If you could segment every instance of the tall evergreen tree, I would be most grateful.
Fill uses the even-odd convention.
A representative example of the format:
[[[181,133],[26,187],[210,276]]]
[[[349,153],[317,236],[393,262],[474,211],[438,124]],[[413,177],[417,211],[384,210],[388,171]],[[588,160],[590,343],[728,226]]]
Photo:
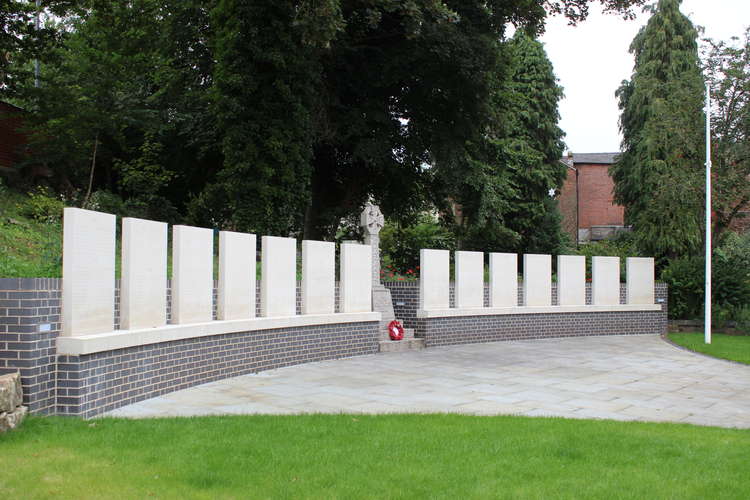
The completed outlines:
[[[656,256],[674,256],[695,250],[701,242],[701,210],[703,195],[701,182],[703,146],[702,127],[703,85],[697,49],[697,32],[691,22],[679,9],[681,0],[659,0],[647,24],[634,39],[630,48],[635,57],[634,70],[630,81],[624,81],[616,93],[621,111],[620,126],[623,136],[623,152],[610,171],[615,183],[615,200],[626,207],[626,222],[632,225],[641,249]]]
[[[565,166],[559,161],[564,148],[563,132],[559,127],[558,101],[563,97],[563,89],[558,85],[552,66],[541,43],[520,30],[503,46],[504,64],[500,65],[494,75],[491,102],[491,120],[466,157],[446,171],[439,165],[439,175],[445,178],[446,186],[456,186],[449,196],[460,204],[460,216],[455,220],[462,246],[498,250],[553,252],[560,250],[562,239],[555,203],[550,199],[550,191],[560,187],[565,175]]]

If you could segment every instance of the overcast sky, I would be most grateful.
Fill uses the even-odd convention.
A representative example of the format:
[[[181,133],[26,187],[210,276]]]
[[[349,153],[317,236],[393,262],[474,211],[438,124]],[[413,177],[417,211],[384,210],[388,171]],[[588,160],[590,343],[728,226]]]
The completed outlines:
[[[633,58],[628,51],[629,45],[641,26],[645,25],[649,15],[640,13],[635,21],[626,21],[616,15],[604,15],[592,2],[589,19],[574,27],[568,26],[564,18],[557,17],[549,19],[546,33],[541,39],[554,66],[556,75],[565,91],[565,99],[560,103],[561,127],[566,133],[565,141],[568,149],[576,153],[609,152],[619,151],[621,137],[618,128],[619,112],[614,94],[623,79],[629,79],[632,72]],[[696,24],[706,28],[705,36],[717,39],[728,39],[733,36],[741,36],[746,26],[750,25],[750,0],[684,0],[680,9]]]

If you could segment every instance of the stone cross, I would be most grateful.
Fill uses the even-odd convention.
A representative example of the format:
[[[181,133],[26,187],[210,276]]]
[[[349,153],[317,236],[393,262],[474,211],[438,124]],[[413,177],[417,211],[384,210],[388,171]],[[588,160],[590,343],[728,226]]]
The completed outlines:
[[[368,202],[365,207],[364,211],[362,212],[360,221],[365,233],[364,243],[371,246],[372,252],[372,280],[373,286],[380,286],[380,263],[379,240],[379,233],[384,225],[384,217],[378,206]]]

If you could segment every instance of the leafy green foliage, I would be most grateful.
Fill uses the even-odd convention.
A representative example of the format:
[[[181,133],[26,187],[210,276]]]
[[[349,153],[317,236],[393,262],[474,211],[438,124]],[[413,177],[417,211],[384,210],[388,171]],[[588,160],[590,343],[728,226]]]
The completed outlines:
[[[61,200],[43,189],[24,195],[3,187],[0,191],[0,277],[61,277],[62,231],[60,221],[63,205]]]
[[[614,256],[620,258],[620,269],[621,281],[625,283],[626,277],[626,258],[641,256],[634,237],[632,233],[622,232],[611,238],[595,242],[580,245],[575,254],[586,256],[587,278],[592,278],[592,256]]]
[[[639,245],[646,253],[657,256],[676,256],[694,251],[700,246],[702,217],[701,206],[702,154],[704,150],[702,138],[702,103],[703,87],[696,42],[697,32],[688,18],[679,11],[680,0],[659,0],[648,23],[633,40],[630,50],[636,56],[632,79],[623,82],[617,93],[621,110],[620,127],[623,134],[623,152],[610,171],[615,183],[615,200],[626,207],[626,219],[633,227]]]
[[[454,151],[445,164],[437,163],[438,178],[453,204],[449,207],[461,248],[501,251],[558,251],[564,246],[556,204],[549,198],[549,192],[560,187],[565,175],[565,167],[559,160],[563,150],[563,133],[557,124],[559,119],[557,105],[562,96],[562,88],[557,84],[551,64],[547,58],[542,44],[518,30],[513,38],[501,47],[503,58],[495,68],[492,78],[489,114],[490,120],[482,134],[474,138],[464,156],[456,155]]]
[[[740,218],[750,202],[750,183],[746,181],[750,175],[750,29],[747,29],[742,40],[736,39],[729,43],[708,40],[709,48],[704,57],[704,67],[712,90],[712,206],[714,213],[713,237],[718,241],[733,222]]]
[[[380,234],[380,246],[385,266],[391,266],[393,272],[404,274],[409,270],[418,270],[420,249],[446,249],[451,250],[455,249],[455,239],[453,233],[442,225],[431,216],[427,215],[422,215],[409,225],[403,225],[389,221],[385,225]]]
[[[65,207],[65,200],[51,193],[49,189],[45,187],[39,187],[35,190],[28,193],[28,201],[25,205],[21,206],[21,213],[41,222],[58,223],[62,222],[63,210]]]
[[[436,185],[436,169],[449,173],[440,182],[472,175],[474,186],[495,183],[476,211],[495,240],[522,246],[538,222],[512,224],[530,209],[543,218],[541,187],[555,185],[537,165],[547,157],[551,129],[537,118],[549,113],[550,93],[527,99],[524,93],[534,86],[523,80],[522,71],[508,68],[512,44],[532,58],[528,67],[543,76],[549,65],[525,49],[521,38],[502,49],[506,26],[511,24],[528,33],[539,33],[548,12],[561,12],[574,22],[585,18],[590,0],[471,1],[297,0],[242,2],[235,0],[136,0],[129,2],[54,0],[42,2],[44,29],[33,32],[34,10],[29,2],[6,0],[0,13],[10,63],[3,57],[2,94],[30,111],[29,127],[35,132],[28,162],[53,176],[50,183],[80,203],[91,204],[95,192],[107,192],[133,203],[141,213],[154,218],[162,206],[170,213],[188,212],[189,223],[276,234],[301,234],[309,238],[333,238],[342,220],[358,212],[365,200],[372,196],[389,216],[404,218],[443,198],[446,192]],[[488,128],[507,96],[514,99],[513,133],[491,138],[508,140],[487,150]],[[643,0],[599,0],[606,8],[624,11]],[[34,87],[31,61],[37,57],[42,63],[41,88]],[[532,127],[531,136],[541,133],[533,144],[521,132],[522,127]],[[496,169],[508,163],[508,174],[503,177]],[[509,210],[524,202],[515,215]]]
[[[734,319],[736,312],[750,304],[750,233],[739,235],[730,232],[721,245],[714,250],[712,260],[712,302],[718,311],[726,310],[725,320]],[[669,313],[671,318],[688,319],[703,317],[705,291],[704,287],[705,271],[705,262],[702,256],[686,256],[671,260],[662,273],[662,279],[669,285]]]

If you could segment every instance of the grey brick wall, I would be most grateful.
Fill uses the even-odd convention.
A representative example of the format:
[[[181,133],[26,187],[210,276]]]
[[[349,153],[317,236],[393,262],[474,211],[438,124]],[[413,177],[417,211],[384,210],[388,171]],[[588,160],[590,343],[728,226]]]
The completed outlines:
[[[419,306],[419,282],[387,281],[382,284],[390,289],[396,318],[402,321],[405,327],[417,329],[416,312]],[[667,310],[667,285],[663,283],[655,283],[655,294],[657,301],[661,301],[664,314]],[[518,287],[518,306],[523,305],[523,284],[519,282]],[[556,283],[553,283],[551,300],[553,305],[558,304]],[[626,285],[621,283],[620,296],[620,303],[624,304],[626,300]],[[454,283],[450,282],[450,306],[455,307]],[[591,283],[586,283],[586,304],[591,304]],[[489,285],[485,285],[484,302],[485,307],[489,307]]]
[[[35,414],[65,414],[89,417],[122,405],[212,380],[288,365],[372,353],[378,350],[378,322],[371,322],[337,325],[327,325],[237,333],[150,345],[77,357],[56,355],[56,340],[60,333],[61,279],[39,278],[1,278],[0,283],[0,374],[20,372],[25,404]],[[116,285],[114,326],[119,329],[119,312],[120,294],[118,281]],[[167,289],[167,316],[171,318],[171,290]],[[258,286],[256,309],[259,316],[260,291]],[[298,313],[301,307],[299,287],[297,294]],[[216,306],[216,289],[214,289],[214,318]]]
[[[58,371],[57,413],[88,418],[119,407],[173,391],[216,380],[296,364],[374,353],[378,351],[378,321],[346,324],[313,326],[236,333],[181,340],[79,356],[58,356]]]
[[[20,372],[23,390],[24,405],[28,406],[31,412],[39,414],[54,414],[55,404],[56,339],[60,329],[60,310],[61,280],[50,278],[0,278],[0,374],[16,372]]]
[[[444,345],[489,342],[495,341],[607,335],[650,334],[659,334],[666,331],[667,319],[665,311],[645,311],[638,312],[551,313],[520,315],[467,316],[447,318],[421,318],[417,320],[416,336],[424,338],[426,347]]]

